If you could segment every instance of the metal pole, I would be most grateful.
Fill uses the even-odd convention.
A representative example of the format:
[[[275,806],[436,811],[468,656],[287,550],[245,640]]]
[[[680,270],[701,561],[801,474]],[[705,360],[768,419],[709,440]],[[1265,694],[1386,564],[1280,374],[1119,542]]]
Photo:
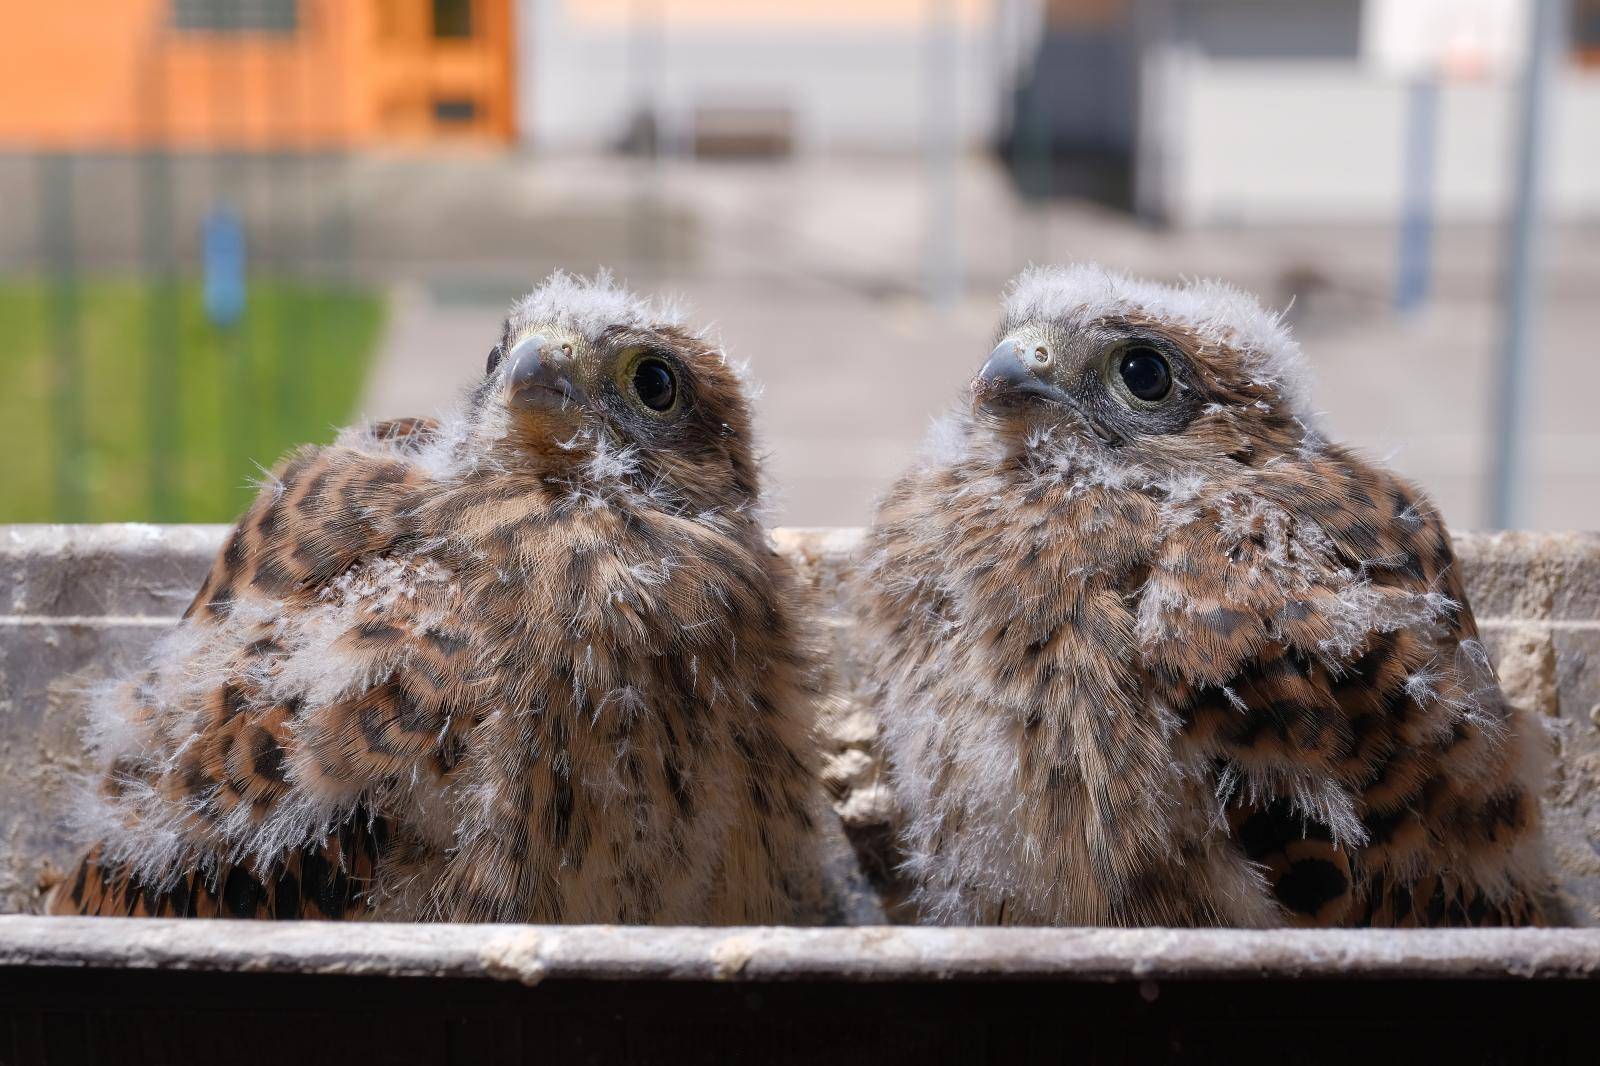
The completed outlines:
[[[1414,313],[1425,305],[1430,291],[1435,161],[1437,140],[1439,84],[1435,75],[1418,76],[1409,86],[1405,136],[1404,183],[1395,302],[1396,309],[1402,313]]]
[[[186,517],[178,499],[183,486],[179,462],[182,397],[181,353],[182,337],[182,301],[175,236],[174,175],[169,148],[165,83],[164,35],[155,34],[143,55],[140,98],[144,139],[139,178],[142,230],[143,269],[146,280],[146,410],[149,441],[147,517],[153,522],[173,522]]]
[[[74,190],[74,157],[64,151],[41,156],[38,176],[43,203],[41,213],[41,245],[49,267],[47,287],[52,361],[56,483],[55,518],[68,523],[87,519],[85,484],[86,436],[84,356],[80,324],[81,304],[77,266]]]
[[[928,0],[928,35],[925,64],[925,151],[928,170],[928,190],[925,244],[926,297],[937,307],[952,307],[959,299],[962,284],[958,224],[958,120],[959,96],[957,78],[959,55],[955,0]]]
[[[308,378],[301,365],[304,349],[304,317],[293,303],[305,280],[305,217],[310,212],[305,194],[310,141],[306,125],[308,117],[303,101],[312,97],[307,90],[305,55],[317,48],[326,31],[318,6],[302,2],[290,48],[264,58],[271,81],[272,142],[268,147],[268,203],[257,243],[266,276],[256,289],[257,320],[273,354],[266,362],[271,389],[262,391],[269,408],[255,461],[269,468],[290,438],[287,432],[297,408],[298,392]]]
[[[1041,23],[1032,34],[1017,33],[1018,53],[1015,58],[1016,79],[1013,87],[1012,156],[1013,177],[1018,193],[1018,227],[1014,250],[1015,263],[1049,262],[1051,258],[1051,203],[1056,183],[1050,104],[1039,84],[1043,50],[1048,40],[1048,28],[1042,24],[1047,15],[1041,5],[1031,13]]]
[[[1135,90],[1136,96],[1132,195],[1135,215],[1146,224],[1163,226],[1173,221],[1175,198],[1178,141],[1173,132],[1180,104],[1179,57],[1174,25],[1173,0],[1137,0],[1134,9]]]
[[[1536,315],[1539,298],[1538,269],[1540,254],[1539,201],[1547,122],[1547,104],[1552,67],[1564,37],[1566,0],[1533,0],[1528,50],[1520,94],[1512,210],[1508,235],[1503,348],[1492,395],[1493,427],[1488,523],[1493,528],[1509,528],[1526,518],[1527,482],[1530,475],[1527,433],[1536,366]]]
[[[141,191],[147,312],[146,339],[148,376],[147,401],[150,443],[148,513],[152,521],[168,523],[185,517],[178,501],[178,460],[182,378],[179,373],[181,337],[181,297],[174,237],[173,174],[166,145],[157,141],[146,146],[141,162]]]
[[[630,24],[627,42],[629,91],[633,104],[629,133],[630,147],[639,154],[631,166],[634,178],[629,217],[630,250],[636,267],[652,274],[664,266],[664,223],[660,206],[662,178],[665,28],[661,0],[634,0],[630,5]]]
[[[235,47],[217,47],[212,61],[213,146],[214,182],[212,200],[202,231],[203,258],[207,262],[203,294],[222,355],[218,403],[233,416],[221,422],[218,452],[222,462],[216,518],[232,517],[249,499],[247,482],[258,447],[260,415],[247,313],[247,264],[243,250],[248,230],[248,207],[251,164],[246,129],[245,57],[236,43],[243,39],[230,35],[223,39],[235,42]],[[239,263],[239,269],[213,273],[212,235],[228,234],[227,247],[240,249],[239,254],[221,257],[225,264]],[[227,283],[224,288],[240,290],[220,304],[238,303],[237,312],[216,314],[212,284],[219,276]],[[240,12],[231,5],[220,6],[215,23],[226,30],[236,29]]]

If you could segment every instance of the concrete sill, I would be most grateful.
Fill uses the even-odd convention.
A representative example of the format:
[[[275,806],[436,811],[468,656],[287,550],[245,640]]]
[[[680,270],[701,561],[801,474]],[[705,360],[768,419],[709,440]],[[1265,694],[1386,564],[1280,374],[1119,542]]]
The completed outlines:
[[[45,885],[74,857],[59,828],[68,786],[83,762],[79,734],[82,687],[131,670],[148,644],[181,614],[222,542],[222,526],[0,526],[0,727],[0,913],[34,911]],[[1600,926],[1600,533],[1505,533],[1458,535],[1455,539],[1468,592],[1507,695],[1547,722],[1556,756],[1544,802],[1547,843],[1566,912],[1562,921],[1579,926]],[[849,698],[859,681],[850,618],[838,605],[861,535],[853,529],[785,529],[773,537],[833,611],[827,623],[834,651],[830,684],[837,696],[820,724],[824,739],[824,778],[843,826],[870,868],[879,862],[871,843],[888,839],[893,800],[877,764],[875,720]],[[835,879],[842,886],[837,920],[846,925],[881,925],[885,915],[844,850]]]
[[[449,925],[64,918],[0,916],[0,967],[489,979],[533,985],[546,981],[940,981],[1025,979],[1109,982],[1211,979],[1600,979],[1600,930],[1297,930],[861,928],[731,928]]]
[[[0,526],[0,913],[0,943],[0,1065],[118,1062],[120,1066],[188,1061],[200,1047],[236,1066],[303,1061],[512,1063],[563,1062],[962,1063],[1021,1060],[1117,1062],[1593,1062],[1600,929],[1379,931],[890,928],[862,870],[879,866],[892,800],[877,768],[873,716],[849,700],[858,679],[850,620],[837,606],[860,535],[856,530],[777,530],[775,541],[832,608],[834,704],[823,721],[825,781],[851,842],[830,867],[842,928],[719,929],[202,922],[27,917],[76,850],[59,830],[65,797],[84,760],[78,734],[83,685],[130,670],[150,641],[181,613],[222,541],[222,526]],[[1456,537],[1469,593],[1509,697],[1548,722],[1557,756],[1544,805],[1551,863],[1573,926],[1600,924],[1600,534],[1507,534]]]

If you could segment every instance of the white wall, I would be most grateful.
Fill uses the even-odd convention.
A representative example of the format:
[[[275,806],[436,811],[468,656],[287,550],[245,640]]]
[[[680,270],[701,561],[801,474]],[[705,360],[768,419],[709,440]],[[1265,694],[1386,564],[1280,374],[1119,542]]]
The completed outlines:
[[[622,132],[643,84],[654,84],[667,128],[685,128],[697,102],[741,101],[791,107],[800,151],[916,149],[924,132],[928,37],[922,27],[839,30],[804,25],[791,27],[664,25],[657,68],[640,70],[625,25],[584,23],[572,17],[560,0],[521,0],[518,10],[518,106],[522,140],[539,149],[591,149],[612,144]],[[960,26],[955,69],[958,138],[973,147],[993,136],[999,102],[993,28],[983,23]]]
[[[1170,126],[1168,205],[1176,221],[1187,223],[1290,220],[1392,221],[1400,208],[1407,88],[1403,82],[1352,63],[1222,62],[1188,54],[1179,59],[1169,96],[1180,118]],[[1441,217],[1460,220],[1494,219],[1503,211],[1509,187],[1515,93],[1511,84],[1459,83],[1445,86],[1440,95],[1436,169],[1437,204]],[[1568,217],[1600,217],[1600,73],[1566,70],[1555,86],[1546,187],[1551,214]]]

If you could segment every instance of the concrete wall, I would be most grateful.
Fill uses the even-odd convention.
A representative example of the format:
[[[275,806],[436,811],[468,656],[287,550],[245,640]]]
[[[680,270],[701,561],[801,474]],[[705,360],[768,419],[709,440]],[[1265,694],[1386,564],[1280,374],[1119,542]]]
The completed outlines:
[[[1293,220],[1394,222],[1401,204],[1408,85],[1355,62],[1323,61],[1297,62],[1213,59],[1194,49],[1176,52],[1163,98],[1175,117],[1167,121],[1168,207],[1177,221],[1191,224]],[[1447,83],[1439,98],[1436,167],[1437,210],[1442,219],[1469,221],[1494,220],[1504,213],[1512,170],[1514,89],[1508,82]],[[1569,69],[1558,79],[1553,96],[1546,189],[1550,214],[1566,218],[1600,218],[1600,72]]]
[[[78,735],[83,687],[132,668],[141,650],[182,611],[221,542],[222,526],[161,527],[129,526],[0,526],[0,727],[0,912],[35,909],[41,885],[74,856],[58,825],[65,800],[83,760]],[[1511,534],[1458,536],[1457,541],[1469,593],[1510,700],[1535,712],[1549,726],[1558,756],[1545,802],[1548,847],[1574,925],[1600,925],[1600,534]],[[853,530],[782,530],[776,536],[779,547],[819,589],[835,611],[833,689],[843,698],[831,702],[822,724],[826,740],[824,779],[846,830],[868,868],[881,863],[895,803],[881,776],[875,749],[877,726],[869,713],[848,699],[858,682],[851,627],[836,611],[860,533]],[[873,900],[849,897],[862,883],[856,870],[829,869],[848,923],[882,921]]]
[[[626,21],[585,17],[567,0],[522,0],[518,21],[518,120],[523,142],[542,150],[593,150],[618,143],[641,97],[652,100],[669,142],[686,139],[696,106],[755,105],[790,109],[798,151],[909,151],[921,147],[927,122],[929,32],[916,18],[840,20],[833,26],[812,18],[786,22],[782,16],[673,21],[671,3],[657,5],[665,13],[656,30],[641,33]],[[955,84],[938,97],[956,99],[955,126],[959,143],[976,146],[992,137],[1000,100],[992,30],[968,13],[954,20],[955,61],[936,75]]]

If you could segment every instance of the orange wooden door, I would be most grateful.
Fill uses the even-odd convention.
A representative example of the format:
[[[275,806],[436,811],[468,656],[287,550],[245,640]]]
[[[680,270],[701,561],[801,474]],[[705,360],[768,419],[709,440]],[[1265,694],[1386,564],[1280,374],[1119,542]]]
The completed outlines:
[[[369,28],[372,35],[370,89],[378,133],[381,139],[409,141],[463,138],[475,140],[509,142],[515,135],[513,80],[514,31],[510,0],[372,0],[376,8]]]

